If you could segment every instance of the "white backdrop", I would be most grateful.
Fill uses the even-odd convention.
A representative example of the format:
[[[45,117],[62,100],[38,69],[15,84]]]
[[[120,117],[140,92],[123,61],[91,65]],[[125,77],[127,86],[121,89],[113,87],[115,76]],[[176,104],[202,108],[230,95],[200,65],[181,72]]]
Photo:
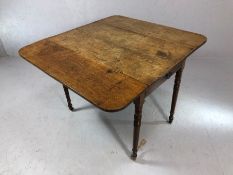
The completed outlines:
[[[0,38],[2,41],[4,49],[2,47],[0,50],[5,50],[8,55],[16,55],[19,48],[25,45],[48,36],[60,33],[65,31],[96,20],[105,17],[115,14],[123,15],[162,24],[176,27],[204,34],[208,37],[208,41],[206,45],[198,51],[195,55],[199,57],[222,57],[230,58],[233,54],[233,0],[197,0],[193,1],[181,0],[111,0],[39,0],[0,0]]]

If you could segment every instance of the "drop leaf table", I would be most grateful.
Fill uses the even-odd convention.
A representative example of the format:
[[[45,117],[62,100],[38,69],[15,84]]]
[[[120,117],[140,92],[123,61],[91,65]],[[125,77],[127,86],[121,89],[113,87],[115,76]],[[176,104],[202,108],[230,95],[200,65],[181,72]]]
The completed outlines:
[[[143,105],[145,97],[149,95],[157,87],[174,74],[176,73],[171,107],[169,119],[169,123],[172,123],[182,74],[185,63],[187,57],[206,42],[206,37],[202,35],[173,28],[122,16],[112,16],[106,18],[42,40],[19,49],[19,55],[61,83],[64,89],[69,108],[72,112],[73,109],[68,89],[70,89],[97,107],[105,111],[112,112],[121,110],[128,106],[133,101],[135,105],[134,124],[132,158],[136,160]]]

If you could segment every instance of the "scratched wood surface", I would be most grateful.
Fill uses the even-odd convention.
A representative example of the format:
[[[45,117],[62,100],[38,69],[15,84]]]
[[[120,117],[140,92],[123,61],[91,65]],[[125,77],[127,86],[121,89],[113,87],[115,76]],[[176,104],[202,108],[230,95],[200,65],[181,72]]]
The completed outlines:
[[[171,69],[184,60],[187,56],[207,41],[205,36],[160,25],[120,16],[112,16],[72,30],[34,43],[20,49],[19,54],[24,58],[39,68],[46,73],[67,86],[74,91],[101,109],[108,111],[114,111],[119,110],[125,107],[147,88],[155,82],[166,75]]]

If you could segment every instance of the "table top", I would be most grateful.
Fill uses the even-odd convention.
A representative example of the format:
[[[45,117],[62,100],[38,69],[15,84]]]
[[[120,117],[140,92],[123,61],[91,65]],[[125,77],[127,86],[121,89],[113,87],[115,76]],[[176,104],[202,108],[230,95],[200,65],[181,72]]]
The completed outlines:
[[[19,54],[25,59],[84,98],[98,107],[106,111],[116,111],[124,108],[130,103],[147,88],[164,76],[175,66],[186,59],[190,54],[207,41],[206,37],[202,35],[173,28],[130,18],[121,16],[112,16],[63,33],[52,37],[47,38],[19,49]]]

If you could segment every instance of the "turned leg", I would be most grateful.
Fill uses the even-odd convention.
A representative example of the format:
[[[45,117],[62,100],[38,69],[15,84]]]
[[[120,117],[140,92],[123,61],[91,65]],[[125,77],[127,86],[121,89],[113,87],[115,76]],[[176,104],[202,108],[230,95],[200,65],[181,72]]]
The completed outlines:
[[[72,106],[72,105],[69,93],[68,89],[64,84],[63,86],[64,90],[67,101],[69,109],[72,111],[74,110]]]
[[[133,150],[132,148],[133,153],[132,153],[131,157],[135,160],[137,156],[138,144],[139,139],[139,135],[141,123],[142,113],[142,109],[144,101],[144,95],[141,95],[135,99],[134,104],[135,102],[135,108],[134,121],[134,125],[133,142]]]
[[[176,73],[174,85],[173,92],[172,101],[170,113],[169,119],[169,123],[171,124],[174,118],[174,114],[177,100],[179,90],[181,81],[182,74],[184,66],[184,64]]]

